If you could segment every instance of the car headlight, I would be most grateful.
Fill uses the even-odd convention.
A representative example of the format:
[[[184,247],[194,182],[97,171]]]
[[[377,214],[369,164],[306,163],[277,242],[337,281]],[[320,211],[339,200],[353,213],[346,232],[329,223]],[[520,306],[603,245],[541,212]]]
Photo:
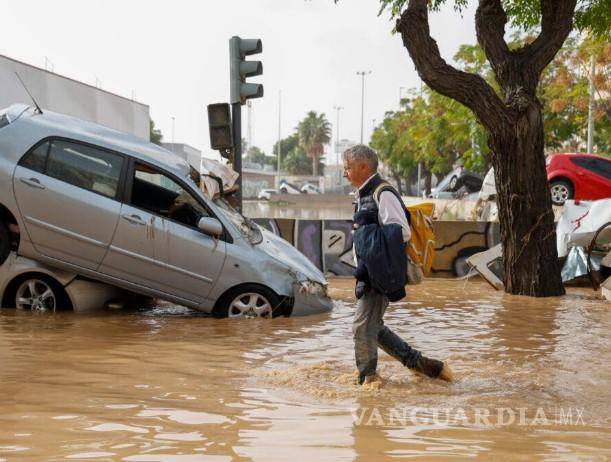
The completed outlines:
[[[301,281],[299,284],[299,289],[302,294],[306,294],[315,296],[320,297],[327,297],[327,286],[314,281],[307,281]]]

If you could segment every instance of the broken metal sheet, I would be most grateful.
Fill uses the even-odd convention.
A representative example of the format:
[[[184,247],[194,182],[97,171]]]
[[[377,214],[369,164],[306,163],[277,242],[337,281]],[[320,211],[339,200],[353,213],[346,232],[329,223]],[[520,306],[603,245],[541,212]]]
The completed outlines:
[[[497,245],[483,252],[478,253],[467,258],[466,262],[478,272],[491,286],[497,290],[501,290],[504,288],[502,269],[502,264],[498,264],[502,261],[502,244],[497,244]]]
[[[206,194],[209,198],[213,198],[220,193],[220,186],[217,180],[219,178],[223,186],[223,191],[227,192],[233,190],[239,174],[230,167],[219,162],[211,159],[202,158],[202,175],[200,187]]]
[[[490,168],[484,178],[483,182],[482,187],[479,193],[479,198],[483,200],[489,200],[491,196],[495,196],[497,192],[496,191],[495,178],[494,173],[494,169]]]
[[[567,282],[577,278],[588,274],[588,270],[587,255],[583,247],[579,246],[575,246],[570,249],[568,256],[564,264],[561,272],[562,280],[563,282]],[[591,263],[592,261],[592,269],[598,271],[599,267],[600,257],[592,256]]]
[[[567,255],[571,247],[576,246],[580,246],[585,247],[589,245],[597,230],[605,223],[611,221],[611,199],[603,199],[595,201],[576,201],[570,200],[566,201],[562,215],[558,223],[556,231],[558,256],[563,257]],[[611,242],[611,227],[607,227],[598,237],[597,242],[600,244]]]

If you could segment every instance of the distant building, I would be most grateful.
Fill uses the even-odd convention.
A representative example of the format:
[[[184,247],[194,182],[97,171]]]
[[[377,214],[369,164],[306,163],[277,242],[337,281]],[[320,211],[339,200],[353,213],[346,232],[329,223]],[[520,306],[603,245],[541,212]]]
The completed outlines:
[[[4,108],[16,103],[23,103],[29,105],[33,105],[32,101],[14,73],[17,72],[41,108],[69,115],[106,126],[123,132],[130,133],[146,140],[150,140],[150,119],[149,106],[52,72],[0,55],[0,108]]]
[[[334,164],[330,165],[326,165],[325,170],[324,179],[325,191],[330,192],[336,193],[340,192],[344,192],[345,187],[348,183],[343,177],[343,165],[339,164]]]
[[[343,152],[352,147],[358,144],[357,142],[350,140],[346,139],[343,139],[338,142],[334,143],[335,151],[339,156],[339,163],[342,163],[341,156]]]
[[[189,145],[182,143],[162,143],[162,146],[166,149],[178,155],[185,160],[199,172],[201,170],[201,166],[202,152],[195,148]]]

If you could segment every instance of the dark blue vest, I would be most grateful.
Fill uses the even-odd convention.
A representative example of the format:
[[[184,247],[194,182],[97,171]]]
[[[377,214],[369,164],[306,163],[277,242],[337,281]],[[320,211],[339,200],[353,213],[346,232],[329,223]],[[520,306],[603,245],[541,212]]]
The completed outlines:
[[[379,185],[384,183],[386,185],[378,192],[388,191],[392,192],[398,199],[404,209],[408,223],[411,223],[411,219],[409,211],[406,208],[400,195],[393,186],[389,184],[386,180],[382,178],[380,174],[376,173],[374,177],[367,183],[363,189],[358,192],[359,196],[354,208],[355,212],[364,210],[378,212],[379,210],[378,205],[373,196],[376,189]]]

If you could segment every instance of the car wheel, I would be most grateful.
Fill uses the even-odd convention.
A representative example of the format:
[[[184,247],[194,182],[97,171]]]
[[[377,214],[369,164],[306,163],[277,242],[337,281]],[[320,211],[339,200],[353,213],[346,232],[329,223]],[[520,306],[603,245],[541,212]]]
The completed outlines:
[[[453,176],[450,181],[448,185],[448,190],[452,191],[455,187],[456,187],[458,178],[455,176]]]
[[[268,288],[253,284],[248,284],[238,287],[230,291],[218,302],[215,314],[220,317],[255,318],[271,318],[282,314],[282,302],[281,298]]]
[[[563,205],[568,200],[572,199],[574,196],[574,192],[573,185],[569,181],[565,180],[558,179],[550,182],[550,190],[552,202],[555,205]]]
[[[10,252],[10,235],[7,227],[5,223],[0,222],[0,265],[2,265],[6,260]]]
[[[33,275],[22,279],[17,285],[14,300],[14,305],[17,309],[24,310],[45,312],[46,311],[57,311],[63,308],[69,308],[70,304],[69,300],[64,290],[59,283],[50,278],[39,275]]]

